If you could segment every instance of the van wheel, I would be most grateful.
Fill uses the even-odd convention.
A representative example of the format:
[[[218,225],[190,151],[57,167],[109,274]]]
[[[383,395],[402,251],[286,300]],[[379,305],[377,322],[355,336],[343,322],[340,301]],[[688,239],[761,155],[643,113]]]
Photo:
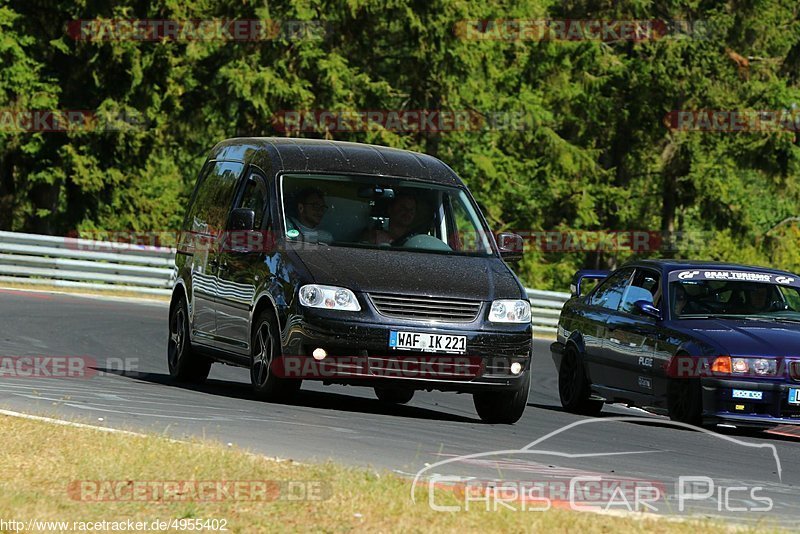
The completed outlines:
[[[384,403],[395,404],[405,404],[411,401],[415,392],[414,390],[409,390],[390,388],[380,388],[376,387],[374,390],[377,398]]]
[[[696,379],[672,379],[668,384],[668,391],[667,395],[668,407],[668,413],[671,420],[696,426],[700,426],[702,422],[702,393],[700,381]]]
[[[286,400],[292,397],[300,388],[302,380],[296,379],[287,379],[276,376],[273,372],[273,365],[276,359],[280,354],[280,337],[277,322],[271,313],[265,311],[260,314],[256,323],[256,327],[253,332],[250,373],[252,387],[257,397],[262,400]]]
[[[169,322],[169,335],[167,355],[170,377],[176,380],[182,382],[199,384],[206,380],[210,371],[212,361],[195,353],[192,349],[189,334],[189,326],[187,308],[185,301],[182,296],[170,311]]]
[[[473,399],[476,410],[482,421],[491,424],[514,424],[521,418],[527,405],[530,383],[530,371],[525,373],[519,389],[508,392],[497,392],[475,393]]]
[[[603,401],[590,399],[591,391],[584,367],[574,348],[567,348],[564,353],[559,369],[558,378],[559,395],[562,406],[566,411],[580,415],[597,416],[603,408]]]

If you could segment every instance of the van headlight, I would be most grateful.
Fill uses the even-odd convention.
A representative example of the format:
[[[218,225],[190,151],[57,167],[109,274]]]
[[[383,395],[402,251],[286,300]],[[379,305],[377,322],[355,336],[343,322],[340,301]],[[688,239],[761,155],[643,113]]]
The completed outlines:
[[[530,302],[526,300],[496,300],[492,302],[488,320],[492,322],[517,323],[529,323],[531,320],[531,315]]]
[[[299,291],[299,298],[302,305],[313,308],[318,308],[339,310],[346,311],[360,311],[361,307],[352,291],[346,288],[331,286],[313,284],[309,284],[301,287]]]

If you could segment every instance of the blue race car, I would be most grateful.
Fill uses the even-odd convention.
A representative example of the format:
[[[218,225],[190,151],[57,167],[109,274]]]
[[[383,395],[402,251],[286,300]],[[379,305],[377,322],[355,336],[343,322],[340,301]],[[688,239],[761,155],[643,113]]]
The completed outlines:
[[[740,426],[766,427],[789,423],[800,424],[800,276],[779,270],[731,264],[669,260],[647,260],[628,264],[613,272],[578,271],[571,287],[574,296],[565,305],[559,319],[557,341],[550,346],[558,372],[560,402],[567,411],[588,415],[598,415],[604,403],[620,402],[670,416],[673,420],[696,425],[728,422]],[[581,297],[581,283],[590,278],[603,280],[590,292]]]

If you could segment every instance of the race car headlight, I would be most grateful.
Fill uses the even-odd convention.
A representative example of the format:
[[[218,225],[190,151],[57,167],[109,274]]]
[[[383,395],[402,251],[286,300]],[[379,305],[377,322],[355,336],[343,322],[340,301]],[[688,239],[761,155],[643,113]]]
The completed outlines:
[[[527,323],[531,321],[531,315],[530,302],[526,300],[496,300],[492,303],[489,315],[489,321],[494,322],[517,323]]]
[[[299,291],[299,298],[302,305],[313,308],[318,308],[339,310],[346,311],[360,311],[361,307],[352,291],[346,288],[313,284],[309,284],[301,287]]]
[[[731,373],[738,375],[774,376],[777,374],[777,363],[775,359],[757,358],[743,358],[733,357],[731,360]]]

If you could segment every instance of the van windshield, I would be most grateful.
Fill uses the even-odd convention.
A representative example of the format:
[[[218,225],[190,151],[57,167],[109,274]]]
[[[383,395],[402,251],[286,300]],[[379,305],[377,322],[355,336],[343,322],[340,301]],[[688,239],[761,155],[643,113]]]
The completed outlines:
[[[333,246],[401,249],[449,254],[487,256],[494,254],[489,239],[475,208],[464,190],[460,188],[383,177],[324,175],[284,175],[282,179],[283,214],[287,239],[291,241],[320,243]]]

